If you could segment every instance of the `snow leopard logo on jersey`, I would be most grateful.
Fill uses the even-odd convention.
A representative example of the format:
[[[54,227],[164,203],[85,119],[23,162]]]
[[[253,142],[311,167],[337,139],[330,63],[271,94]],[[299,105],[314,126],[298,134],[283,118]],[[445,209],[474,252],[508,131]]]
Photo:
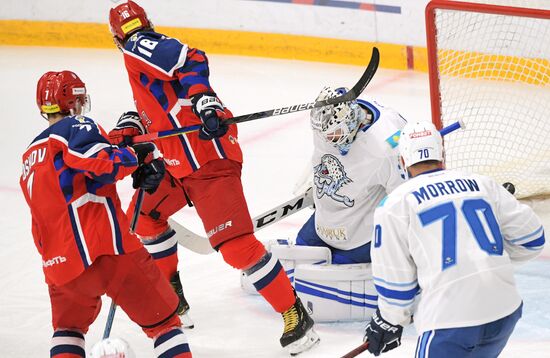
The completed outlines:
[[[340,161],[335,156],[328,154],[324,154],[321,159],[321,164],[314,167],[314,181],[316,188],[316,194],[318,199],[321,199],[324,194],[336,201],[344,203],[347,207],[352,207],[355,201],[346,196],[338,194],[337,191],[345,184],[351,183],[352,181],[347,175],[344,170],[344,168]]]

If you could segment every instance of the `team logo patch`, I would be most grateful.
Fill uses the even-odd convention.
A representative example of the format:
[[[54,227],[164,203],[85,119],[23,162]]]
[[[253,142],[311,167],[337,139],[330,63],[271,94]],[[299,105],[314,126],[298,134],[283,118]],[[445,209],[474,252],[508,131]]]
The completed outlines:
[[[84,129],[89,132],[90,131],[92,130],[92,126],[93,124],[95,127],[95,123],[88,121],[87,118],[80,115],[78,115],[73,118],[80,123],[76,124],[73,124],[72,127],[77,128],[80,130]]]
[[[334,156],[326,153],[321,159],[321,164],[314,167],[314,183],[316,187],[316,194],[318,199],[320,199],[325,195],[338,202],[340,202],[349,207],[354,206],[354,201],[347,196],[343,195],[337,193],[344,184],[348,184],[352,182],[345,172],[342,163]]]

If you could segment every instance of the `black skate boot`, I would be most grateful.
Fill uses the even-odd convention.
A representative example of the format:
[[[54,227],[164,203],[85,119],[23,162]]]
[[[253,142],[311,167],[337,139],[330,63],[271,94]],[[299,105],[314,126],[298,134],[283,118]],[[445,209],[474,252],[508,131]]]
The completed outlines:
[[[194,324],[190,317],[189,318],[189,313],[190,307],[183,293],[183,289],[179,275],[179,271],[177,271],[170,280],[172,286],[180,301],[177,310],[177,314],[179,315],[182,322],[182,327],[191,329],[194,328]]]
[[[295,304],[282,314],[284,321],[284,331],[280,341],[281,345],[288,350],[291,355],[294,356],[311,348],[320,341],[319,337],[313,329],[314,322],[307,312],[302,304],[300,299],[297,296]]]

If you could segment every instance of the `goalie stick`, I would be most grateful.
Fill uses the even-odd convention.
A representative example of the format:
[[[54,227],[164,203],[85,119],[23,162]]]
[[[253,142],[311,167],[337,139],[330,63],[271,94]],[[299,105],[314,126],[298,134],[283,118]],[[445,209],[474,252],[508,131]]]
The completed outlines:
[[[312,187],[304,192],[304,193],[261,214],[253,218],[254,232],[264,228],[305,208],[313,205]],[[216,251],[211,246],[207,238],[199,235],[189,230],[171,218],[168,221],[170,225],[176,232],[175,236],[179,244],[199,254],[209,254]]]
[[[359,80],[348,92],[338,97],[330,98],[320,101],[300,104],[263,111],[239,116],[227,119],[224,123],[232,124],[245,122],[263,118],[287,114],[340,103],[354,100],[363,92],[374,76],[378,68],[380,57],[378,49],[373,46],[372,54],[368,66]],[[201,128],[200,124],[191,126],[145,134],[132,137],[133,143],[147,142],[152,140],[174,136],[197,131]]]

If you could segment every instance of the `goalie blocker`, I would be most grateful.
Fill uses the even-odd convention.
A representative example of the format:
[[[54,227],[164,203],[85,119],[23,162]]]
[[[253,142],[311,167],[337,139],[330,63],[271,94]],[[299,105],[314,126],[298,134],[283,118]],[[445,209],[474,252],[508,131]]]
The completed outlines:
[[[313,319],[317,322],[352,321],[363,321],[371,317],[377,307],[377,294],[374,286],[370,264],[355,264],[331,265],[331,254],[329,249],[325,247],[319,247],[297,246],[290,244],[285,240],[278,240],[268,245],[268,251],[278,258],[301,300]],[[241,286],[245,292],[252,294],[258,294],[244,273],[241,276]]]

